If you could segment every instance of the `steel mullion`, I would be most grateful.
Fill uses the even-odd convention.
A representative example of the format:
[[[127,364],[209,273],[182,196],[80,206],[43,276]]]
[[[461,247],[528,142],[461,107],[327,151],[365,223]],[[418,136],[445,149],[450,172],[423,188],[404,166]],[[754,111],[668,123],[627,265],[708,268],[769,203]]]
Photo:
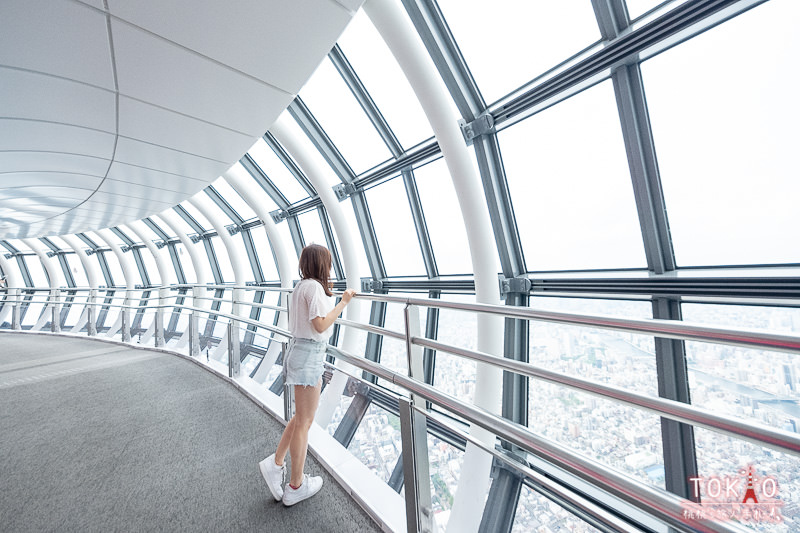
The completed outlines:
[[[337,43],[327,55],[362,108],[392,154],[396,158],[403,154],[403,149],[394,133],[355,72]]]
[[[299,96],[290,105],[287,109],[292,116],[339,178],[344,183],[350,183],[355,179],[355,175],[349,165]]]
[[[186,284],[187,280],[178,254],[176,248],[176,243],[170,242],[168,244],[168,249],[173,266],[175,270],[177,279],[179,284]]]
[[[486,104],[449,30],[437,2],[414,0],[401,0],[409,16],[450,93],[460,113],[465,120],[470,121],[480,115],[486,108]]]
[[[262,138],[264,140],[290,172],[306,191],[310,195],[315,197],[316,191],[311,183],[300,168],[289,155],[278,141],[274,137],[270,132],[266,132]]]
[[[245,229],[240,232],[242,237],[247,255],[250,263],[254,278],[257,283],[261,283],[265,281],[259,258],[255,249],[255,245],[251,234],[249,230]]]
[[[157,224],[149,217],[142,218],[142,220],[157,236],[163,240],[165,244],[169,242],[170,238],[168,234]]]
[[[298,257],[305,245],[304,237],[297,216],[290,215],[286,219],[295,250]]]
[[[223,212],[238,226],[244,223],[244,220],[218,192],[210,185],[203,190]]]
[[[194,218],[187,210],[180,205],[176,205],[173,209],[199,236],[202,236],[206,231]]]
[[[288,200],[250,155],[246,153],[240,160],[240,163],[256,182],[276,204],[282,210],[286,211],[291,204]]]
[[[215,284],[219,285],[223,283],[223,279],[220,267],[214,249],[213,244],[209,238],[203,238],[202,241],[206,251],[211,268],[213,277],[214,277]]]

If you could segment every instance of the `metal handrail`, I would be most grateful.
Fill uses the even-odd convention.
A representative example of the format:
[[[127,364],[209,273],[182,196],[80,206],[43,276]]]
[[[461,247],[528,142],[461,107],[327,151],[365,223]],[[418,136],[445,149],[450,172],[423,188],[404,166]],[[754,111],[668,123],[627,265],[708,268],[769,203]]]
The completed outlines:
[[[506,441],[514,444],[600,489],[634,506],[652,516],[681,531],[698,531],[719,532],[742,531],[716,522],[698,521],[696,527],[687,525],[683,518],[685,500],[677,496],[654,488],[608,468],[561,445],[540,437],[522,426],[442,392],[433,387],[388,369],[379,364],[351,354],[330,345],[328,351],[334,353],[336,357],[358,368],[396,385],[488,431]]]

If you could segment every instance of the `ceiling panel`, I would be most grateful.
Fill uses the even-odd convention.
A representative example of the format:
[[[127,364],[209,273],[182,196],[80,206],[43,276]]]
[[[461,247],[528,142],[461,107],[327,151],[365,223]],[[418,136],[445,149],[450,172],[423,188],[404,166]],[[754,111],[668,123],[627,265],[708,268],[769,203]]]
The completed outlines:
[[[227,161],[236,162],[252,144],[252,137],[225,129],[196,119],[121,96],[119,106],[120,121],[119,135],[191,154],[201,154],[207,158],[223,162]],[[199,178],[213,181],[218,176],[211,175],[207,169]],[[159,124],[158,128],[152,128],[153,123]]]
[[[0,116],[8,118],[20,118],[62,123],[96,129],[115,134],[116,122],[116,113],[115,94],[111,91],[56,77],[6,68],[0,68],[0,76],[4,82],[0,86]]]
[[[192,178],[188,177],[126,164],[124,163],[116,162],[112,164],[107,179],[124,182],[129,182],[151,187],[184,193],[184,197],[194,195],[208,185],[207,181]],[[214,167],[215,174],[219,174]]]
[[[114,147],[115,136],[111,134],[74,126],[52,123],[0,118],[0,150],[23,151],[59,152],[111,159]]]
[[[82,4],[66,1],[38,0],[1,0],[0,5],[0,64],[46,73],[79,81],[114,91],[111,57],[107,31],[106,16]]]
[[[0,177],[7,173],[30,171],[74,173],[80,173],[91,176],[100,177],[104,176],[111,160],[102,158],[71,154],[24,151],[7,151],[0,153]]]
[[[353,14],[340,4],[327,0],[239,0],[231,2],[221,2],[214,0],[142,0],[135,2],[124,0],[109,0],[109,7],[112,14],[208,57],[274,85],[287,92],[296,94],[324,58],[343,31]]]
[[[271,121],[287,107],[293,98],[292,94],[281,91],[229,68],[217,62],[195,54],[188,54],[186,50],[170,42],[115,19],[112,23],[116,62],[119,74],[119,89],[121,94],[244,133],[251,137],[262,135]],[[181,84],[174,84],[174,77],[181,78]],[[185,89],[186,85],[194,88],[189,93]],[[253,102],[261,103],[254,106]]]
[[[9,172],[0,174],[0,197],[5,196],[5,189],[24,187],[59,186],[67,186],[73,188],[87,190],[87,196],[99,186],[102,181],[102,178],[91,176],[58,172]]]
[[[224,162],[216,161],[200,156],[179,152],[163,147],[132,139],[122,137],[118,139],[115,160],[124,163],[144,167],[150,169],[202,179],[208,182],[214,181],[204,177],[209,174],[219,175],[227,169],[230,165]]]
[[[166,203],[170,205],[174,205],[181,202],[187,196],[183,193],[142,185],[112,180],[105,180],[97,192],[106,192],[112,194],[127,196],[145,200]]]

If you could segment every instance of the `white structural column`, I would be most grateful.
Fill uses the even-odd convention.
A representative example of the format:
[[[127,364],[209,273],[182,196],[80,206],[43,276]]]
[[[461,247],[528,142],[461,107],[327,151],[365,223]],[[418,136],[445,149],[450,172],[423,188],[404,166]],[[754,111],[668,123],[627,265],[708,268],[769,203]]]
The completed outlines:
[[[126,285],[126,296],[123,303],[124,306],[119,314],[119,318],[106,333],[106,336],[113,337],[122,328],[122,340],[126,342],[130,341],[131,311],[129,307],[133,302],[133,292],[135,288],[135,281],[134,266],[133,262],[129,256],[125,256],[120,247],[115,241],[113,233],[108,229],[102,229],[95,232],[98,237],[108,245],[118,260],[122,269]]]
[[[167,304],[170,290],[168,286],[175,283],[175,277],[174,270],[168,265],[164,256],[158,249],[156,245],[148,238],[142,221],[136,221],[126,225],[143,243],[154,258],[161,282],[158,291],[159,296],[158,305],[153,322],[142,337],[141,342],[146,344],[152,336],[155,336],[155,346],[159,347],[164,345],[164,335],[163,331],[164,309]]]
[[[18,301],[20,294],[20,289],[24,284],[17,264],[12,265],[4,256],[3,253],[0,253],[0,266],[6,276],[7,289],[8,293],[6,302],[0,310],[0,325],[4,322],[10,313],[12,316],[11,321],[12,329],[19,329],[20,325],[19,317],[20,317],[21,302]]]
[[[171,208],[162,212],[157,218],[167,226],[179,239],[189,254],[195,274],[194,285],[192,292],[192,307],[206,309],[211,307],[204,298],[204,289],[197,285],[206,285],[210,279],[208,258],[200,253],[198,244],[192,242],[188,236],[181,231],[179,217]],[[192,356],[200,355],[199,346],[199,332],[200,314],[193,311],[190,315],[191,325],[186,330],[176,345],[175,349],[181,349],[190,343],[190,336],[194,334],[194,341],[191,345],[190,351]]]
[[[213,206],[213,202],[203,191],[187,201],[199,210],[204,217],[210,222],[217,233],[226,249],[234,274],[235,287],[245,287],[247,278],[245,267],[243,262],[247,256],[242,243],[232,239],[222,219],[222,213]],[[231,314],[243,317],[241,304],[246,290],[242,288],[234,288],[232,292],[233,305]],[[227,331],[221,342],[212,355],[219,360],[227,349],[229,338]],[[234,324],[233,330],[236,335],[235,343],[240,342],[238,325]]]
[[[40,241],[33,239],[22,239],[22,242],[26,244],[37,256],[46,270],[49,279],[50,291],[47,307],[33,328],[34,331],[39,330],[46,324],[48,318],[52,319],[51,326],[51,331],[57,332],[60,331],[60,322],[59,287],[64,284],[60,267],[53,258],[47,256]]]
[[[262,201],[259,201],[257,187],[252,178],[240,165],[235,165],[223,174],[225,179],[253,210],[262,222],[275,259],[282,289],[292,289],[293,274],[296,270],[296,262],[290,259],[289,249],[282,236],[275,225],[269,212]],[[281,347],[279,343],[273,341],[253,379],[260,383],[264,381],[269,371],[279,355]],[[277,326],[284,329],[288,327],[288,318],[286,313],[279,313]],[[281,300],[284,304],[287,300],[288,294],[284,294]]]
[[[96,335],[96,324],[97,310],[95,306],[99,283],[98,268],[96,262],[90,261],[84,250],[82,242],[75,235],[61,235],[63,241],[72,248],[80,262],[86,274],[89,286],[89,293],[87,296],[86,306],[79,319],[76,325],[72,328],[71,333],[78,333],[85,324],[87,328],[88,335],[92,336]]]
[[[292,120],[285,111],[270,129],[270,131],[294,159],[315,188],[331,220],[340,247],[345,271],[347,287],[356,290],[360,290],[360,279],[354,237],[359,234],[356,229],[350,227],[339,202],[325,177],[331,170],[317,162],[311,153],[308,145],[303,143],[291,125]],[[315,420],[324,428],[328,425],[335,409],[339,404],[341,395],[347,380],[346,375],[336,372],[332,381],[324,390]],[[357,332],[345,327],[340,348],[353,354],[357,348]],[[344,314],[347,319],[357,321],[360,315],[360,301],[353,299],[346,309]],[[345,369],[349,369],[350,365],[342,365],[336,362]]]
[[[496,267],[497,250],[491,231],[491,224],[481,184],[458,124],[448,93],[432,62],[398,0],[368,0],[362,7],[390,49],[411,85],[431,125],[442,152],[456,191],[468,239],[474,275],[477,303],[501,304]],[[491,467],[491,457],[475,446],[468,445],[464,458],[458,487],[448,525],[448,531],[459,532],[477,531],[481,520]],[[499,414],[501,403],[502,371],[479,363],[477,369],[474,404]],[[477,349],[486,353],[501,354],[503,347],[503,319],[478,314],[477,322],[478,332]],[[472,427],[470,433],[488,445],[493,445],[495,439],[488,432]]]

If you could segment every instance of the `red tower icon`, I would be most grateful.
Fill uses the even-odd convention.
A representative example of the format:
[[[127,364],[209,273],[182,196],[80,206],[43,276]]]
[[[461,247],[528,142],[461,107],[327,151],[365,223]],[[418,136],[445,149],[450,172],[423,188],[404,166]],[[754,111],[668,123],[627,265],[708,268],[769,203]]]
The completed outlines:
[[[753,466],[749,464],[747,471],[747,485],[746,489],[742,503],[747,503],[758,504],[758,500],[755,493],[754,486],[754,477]]]

